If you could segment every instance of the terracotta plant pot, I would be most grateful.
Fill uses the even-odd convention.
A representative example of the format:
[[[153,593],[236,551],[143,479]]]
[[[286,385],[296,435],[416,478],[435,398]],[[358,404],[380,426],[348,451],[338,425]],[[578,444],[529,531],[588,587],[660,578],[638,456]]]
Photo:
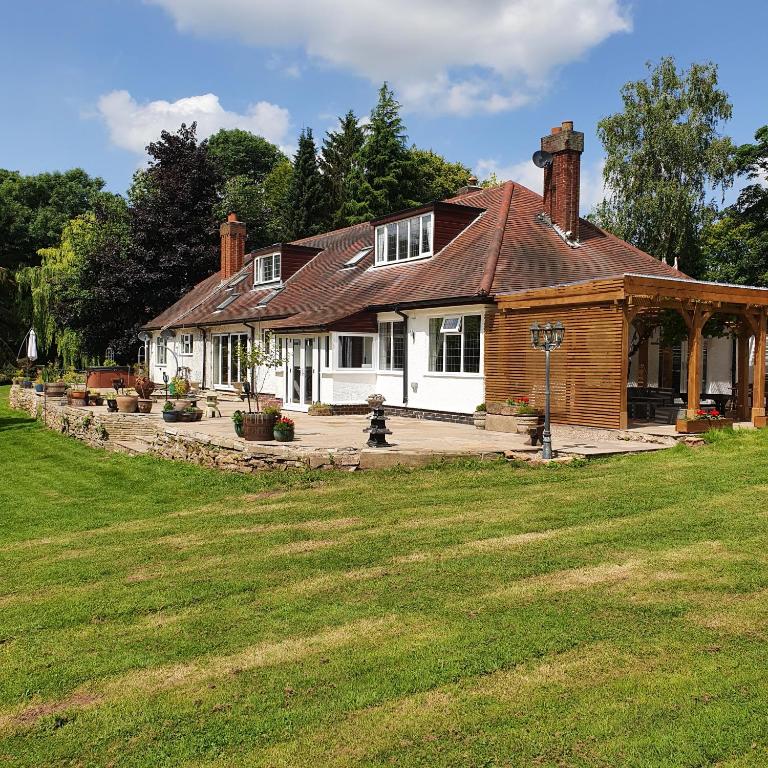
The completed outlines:
[[[148,414],[151,412],[153,404],[153,400],[149,398],[144,398],[140,397],[138,400],[138,413]]]
[[[71,390],[69,393],[69,401],[72,406],[79,407],[85,406],[87,403],[87,392],[84,390]]]
[[[733,427],[733,419],[722,419],[678,419],[676,422],[676,431],[681,433],[694,434],[700,434],[715,429],[724,429]]]
[[[274,427],[277,417],[275,414],[266,414],[261,412],[244,414],[243,429],[243,436],[245,440],[252,441],[270,441],[274,440]]]
[[[181,412],[183,410],[191,405],[191,401],[184,399],[175,399],[174,402],[174,410]]]
[[[117,407],[119,413],[136,413],[138,409],[138,403],[139,399],[137,395],[124,395],[116,397]]]

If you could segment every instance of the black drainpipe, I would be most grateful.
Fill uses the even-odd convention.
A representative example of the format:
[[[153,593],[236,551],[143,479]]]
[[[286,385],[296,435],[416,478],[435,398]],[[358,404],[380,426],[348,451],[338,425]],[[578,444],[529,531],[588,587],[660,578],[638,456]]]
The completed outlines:
[[[203,389],[206,389],[207,346],[206,341],[207,340],[206,329],[202,327],[198,326],[196,327],[201,331],[202,341],[202,350],[203,354],[202,369],[202,380],[201,385]]]
[[[407,406],[409,385],[408,380],[408,350],[409,346],[408,325],[408,315],[396,308],[395,313],[403,319],[404,326],[403,333],[404,338],[403,377],[403,382],[402,386],[403,392],[403,407]]]

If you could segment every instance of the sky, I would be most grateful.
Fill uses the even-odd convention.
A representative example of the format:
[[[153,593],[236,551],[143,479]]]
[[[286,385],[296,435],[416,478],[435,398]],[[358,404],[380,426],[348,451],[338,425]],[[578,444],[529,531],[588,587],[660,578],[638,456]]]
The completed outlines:
[[[372,110],[381,81],[389,81],[400,100],[410,142],[470,166],[481,179],[491,172],[541,190],[541,173],[529,159],[551,127],[569,119],[586,135],[582,166],[582,209],[587,212],[602,195],[602,149],[595,130],[599,119],[621,109],[620,89],[625,82],[645,77],[645,63],[672,54],[680,65],[711,60],[719,66],[720,86],[730,94],[735,114],[724,130],[738,143],[751,141],[756,129],[768,122],[768,79],[761,76],[759,52],[764,46],[768,7],[765,0],[522,0],[143,0],[1,0],[0,29],[0,166],[28,174],[79,167],[104,179],[109,190],[125,193],[135,169],[147,161],[144,147],[164,130],[197,120],[200,138],[224,128],[241,127],[260,134],[292,153],[302,128],[311,127],[319,140],[349,108],[362,117]]]

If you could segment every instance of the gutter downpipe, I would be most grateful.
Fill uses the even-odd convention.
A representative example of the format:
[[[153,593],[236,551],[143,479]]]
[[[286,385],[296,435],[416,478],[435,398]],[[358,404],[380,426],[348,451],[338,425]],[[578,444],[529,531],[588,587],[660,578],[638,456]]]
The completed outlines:
[[[203,347],[202,352],[202,380],[201,385],[203,389],[206,389],[207,354],[207,334],[206,329],[197,325],[197,329],[201,331],[202,343]]]
[[[403,407],[407,406],[408,400],[408,375],[409,345],[408,326],[409,316],[396,307],[394,312],[403,319],[404,325],[404,347],[403,370],[402,394],[403,402]]]

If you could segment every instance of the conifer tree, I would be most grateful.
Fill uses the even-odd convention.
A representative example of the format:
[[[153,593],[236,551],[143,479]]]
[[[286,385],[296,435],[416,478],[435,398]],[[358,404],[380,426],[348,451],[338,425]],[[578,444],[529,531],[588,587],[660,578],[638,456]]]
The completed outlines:
[[[386,81],[380,89],[378,102],[371,114],[371,120],[366,130],[366,139],[350,177],[345,214],[347,222],[352,224],[415,205],[407,193],[412,183],[413,161],[406,145],[407,137],[400,113],[400,106]]]
[[[322,180],[318,165],[316,148],[311,128],[306,128],[300,135],[297,151],[294,158],[294,168],[288,195],[287,216],[287,228],[290,239],[297,239],[319,233],[324,229],[324,208]]]
[[[335,131],[328,131],[324,140],[319,162],[323,177],[327,206],[327,225],[334,228],[345,224],[344,214],[352,171],[359,159],[359,154],[365,140],[365,133],[353,111],[349,110],[344,117],[339,119],[339,128]]]

